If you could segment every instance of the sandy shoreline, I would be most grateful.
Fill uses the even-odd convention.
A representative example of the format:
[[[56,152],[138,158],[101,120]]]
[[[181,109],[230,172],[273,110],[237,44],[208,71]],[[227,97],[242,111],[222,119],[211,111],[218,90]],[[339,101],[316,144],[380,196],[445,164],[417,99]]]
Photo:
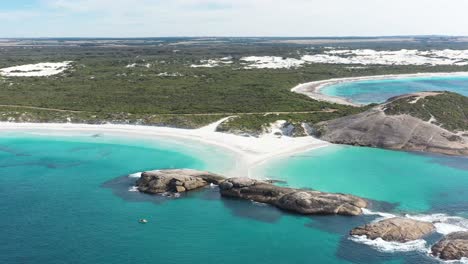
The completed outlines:
[[[382,75],[368,76],[357,77],[339,78],[311,82],[298,85],[291,89],[292,92],[294,92],[306,95],[316,100],[329,102],[347,105],[358,106],[362,106],[352,102],[345,98],[333,96],[326,95],[320,92],[322,89],[328,86],[348,82],[374,80],[397,79],[417,77],[434,77],[457,76],[468,76],[468,72],[449,72],[447,73],[427,73],[405,74]]]
[[[313,149],[319,148],[331,145],[330,143],[308,136],[295,138],[289,137],[278,138],[272,135],[265,135],[259,138],[239,136],[225,133],[215,132],[215,127],[224,120],[220,121],[198,129],[183,129],[164,127],[143,126],[135,125],[122,125],[108,124],[96,125],[63,123],[65,124],[51,123],[16,123],[0,122],[0,132],[11,132],[15,131],[24,132],[50,132],[50,136],[54,136],[54,132],[67,133],[90,133],[90,136],[97,133],[122,136],[128,138],[171,139],[200,142],[222,148],[227,150],[234,154],[236,158],[236,167],[235,171],[230,173],[240,176],[250,176],[251,169],[260,164],[270,159],[287,156]]]

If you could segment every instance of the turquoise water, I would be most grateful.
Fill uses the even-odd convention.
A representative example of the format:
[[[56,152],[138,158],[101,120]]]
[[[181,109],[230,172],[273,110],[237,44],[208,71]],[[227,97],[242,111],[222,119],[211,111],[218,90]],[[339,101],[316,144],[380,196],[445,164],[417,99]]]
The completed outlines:
[[[316,150],[273,162],[265,168],[260,168],[262,174],[270,178],[284,180],[290,185],[300,187],[311,187],[323,191],[349,193],[368,198],[389,203],[394,211],[407,212],[414,212],[466,213],[465,209],[468,209],[468,191],[466,187],[468,183],[468,158],[417,154],[379,149],[339,146],[333,146]],[[452,209],[463,206],[464,210]]]
[[[431,259],[423,254],[412,252],[401,254],[381,253],[363,245],[357,244],[347,239],[347,233],[351,228],[372,220],[372,216],[356,217],[325,216],[309,217],[287,214],[270,207],[237,200],[221,199],[216,188],[209,188],[191,193],[177,199],[152,196],[128,191],[135,181],[126,174],[143,170],[162,168],[185,168],[206,169],[222,172],[232,168],[233,157],[221,150],[195,144],[160,141],[125,140],[117,137],[48,137],[17,134],[0,136],[0,231],[2,238],[0,245],[0,263],[245,263],[433,263]],[[349,192],[390,203],[381,203],[390,210],[444,211],[443,207],[451,203],[453,211],[466,212],[467,195],[463,188],[468,180],[466,160],[427,156],[363,148],[332,147],[306,153],[265,165],[257,171],[286,181],[290,186]],[[139,218],[148,218],[149,224],[138,224]]]
[[[342,97],[347,99],[352,102],[361,104],[380,103],[394,96],[410,93],[425,91],[449,91],[458,93],[463,95],[468,96],[468,77],[457,76],[455,77],[429,77],[407,78],[397,79],[371,80],[341,83],[324,87],[321,92],[327,95]]]

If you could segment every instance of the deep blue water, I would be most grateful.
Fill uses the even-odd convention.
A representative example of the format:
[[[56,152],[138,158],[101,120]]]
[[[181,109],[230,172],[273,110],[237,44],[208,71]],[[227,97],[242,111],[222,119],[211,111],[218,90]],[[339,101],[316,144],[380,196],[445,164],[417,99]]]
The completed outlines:
[[[410,93],[425,91],[449,91],[458,93],[463,95],[468,96],[468,77],[455,76],[457,77],[428,77],[406,78],[397,79],[371,80],[341,83],[324,87],[321,92],[327,95],[342,97],[347,99],[352,102],[361,104],[380,103],[394,96]]]
[[[126,175],[137,171],[168,168],[186,168],[205,169],[221,172],[232,169],[233,157],[219,149],[185,142],[129,140],[104,135],[100,137],[48,137],[17,134],[0,136],[0,231],[2,238],[0,245],[0,263],[253,263],[436,263],[430,257],[418,252],[396,253],[383,253],[348,239],[349,229],[373,220],[374,216],[353,217],[331,216],[306,217],[285,213],[271,207],[238,200],[220,199],[217,188],[208,188],[185,195],[177,199],[147,195],[129,191],[135,180]],[[258,170],[287,181],[286,185],[355,193],[378,201],[379,209],[392,211],[443,212],[460,215],[467,212],[465,187],[468,180],[468,172],[464,166],[466,159],[430,156],[363,148],[332,147],[313,152],[309,152],[266,164]],[[445,210],[444,205],[458,202],[456,209]],[[139,218],[147,218],[150,223],[143,225],[138,223]]]

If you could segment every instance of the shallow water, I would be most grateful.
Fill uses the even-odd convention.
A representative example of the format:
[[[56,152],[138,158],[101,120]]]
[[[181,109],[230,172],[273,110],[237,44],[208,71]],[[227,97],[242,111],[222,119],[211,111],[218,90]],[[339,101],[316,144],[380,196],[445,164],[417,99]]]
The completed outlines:
[[[96,137],[49,138],[24,134],[0,136],[0,231],[3,239],[0,245],[0,263],[247,263],[430,263],[435,261],[420,252],[384,253],[349,240],[347,234],[351,228],[373,220],[376,216],[351,217],[333,216],[307,217],[288,214],[268,206],[238,200],[220,199],[217,188],[208,188],[185,195],[177,199],[146,195],[129,191],[135,180],[126,175],[137,171],[161,168],[185,168],[206,169],[222,172],[230,169],[233,157],[215,148],[163,141],[157,142],[129,140],[104,136]],[[465,168],[455,165],[466,161],[363,148],[330,147],[265,164],[256,170],[259,176],[263,173],[275,178],[287,180],[289,186],[314,188],[329,191],[349,192],[389,203],[378,203],[383,209],[425,212],[466,212],[466,194],[460,188],[467,185],[468,172]],[[139,218],[147,218],[150,223],[143,225],[138,223]],[[452,210],[441,209],[448,204],[458,205]]]
[[[371,80],[341,83],[324,87],[321,92],[327,95],[342,97],[347,99],[352,102],[362,104],[377,103],[381,103],[394,96],[410,93],[425,91],[449,91],[458,93],[463,95],[468,96],[468,76],[464,77],[460,76],[450,77],[428,77],[406,78],[397,79]]]

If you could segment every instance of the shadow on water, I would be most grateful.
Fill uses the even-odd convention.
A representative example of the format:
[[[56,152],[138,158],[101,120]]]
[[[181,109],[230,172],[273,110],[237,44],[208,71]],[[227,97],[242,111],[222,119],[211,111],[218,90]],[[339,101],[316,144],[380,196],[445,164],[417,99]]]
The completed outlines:
[[[382,201],[367,199],[368,203],[368,209],[373,211],[376,212],[387,212],[392,213],[390,212],[395,212],[396,210],[400,205],[400,203],[396,202],[394,203]]]
[[[69,150],[69,152],[74,153],[83,152],[87,152],[88,155],[92,153],[91,151],[96,151],[97,156],[100,157],[106,157],[112,154],[113,152],[112,148],[106,148],[91,146],[87,146],[85,147],[76,147]]]
[[[273,223],[278,221],[286,212],[280,210],[274,207],[267,204],[258,203],[250,201],[242,200],[231,198],[224,198],[221,200],[225,207],[231,210],[232,214],[237,217],[245,218],[262,222],[269,223]]]
[[[468,191],[465,186],[452,190],[438,193],[434,194],[431,198],[431,208],[426,212],[427,214],[442,213],[450,215],[459,215],[464,212],[468,212],[468,203],[465,199],[461,199],[453,201],[447,202],[446,201],[448,197],[468,197]],[[465,217],[467,216],[465,213]]]
[[[157,195],[152,195],[141,193],[137,191],[129,191],[135,184],[136,179],[129,177],[126,175],[104,182],[101,186],[102,188],[106,188],[111,190],[113,194],[128,202],[151,202],[156,204],[160,204],[172,198],[170,198]]]
[[[429,153],[417,152],[411,152],[411,153],[422,156],[427,157],[431,159],[431,162],[461,170],[467,170],[468,172],[468,157],[464,156],[450,156],[446,155]]]
[[[0,146],[0,152],[3,152],[11,154],[18,156],[31,156],[30,154],[19,151],[18,151],[7,146],[1,145]]]
[[[45,167],[51,169],[58,169],[75,167],[79,166],[83,164],[83,162],[62,162],[60,163],[56,162],[52,162],[45,160],[40,160],[36,161],[22,162],[14,163],[0,164],[0,168],[21,167],[27,167],[32,166]]]
[[[332,215],[328,216],[324,215],[322,216],[310,216],[311,222],[304,225],[309,228],[318,229],[330,233],[342,235],[347,235],[350,231],[350,230],[354,228],[368,223],[379,217],[373,215],[355,216],[348,216]]]

